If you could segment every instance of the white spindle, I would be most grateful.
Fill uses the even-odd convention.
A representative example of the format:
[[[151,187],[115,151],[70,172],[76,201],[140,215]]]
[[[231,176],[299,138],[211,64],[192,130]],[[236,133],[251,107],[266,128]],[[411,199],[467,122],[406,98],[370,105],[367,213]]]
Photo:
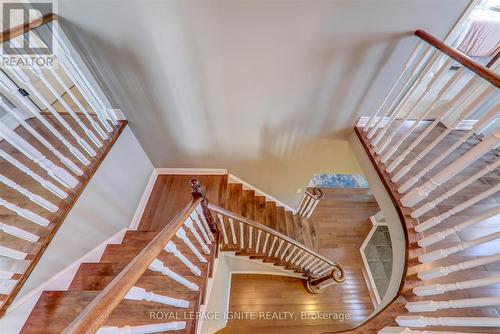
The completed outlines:
[[[308,262],[306,261],[310,258],[310,254],[306,252],[304,252],[304,254],[299,258],[295,264],[298,266],[303,267],[303,263]]]
[[[322,269],[322,272],[321,270],[318,274],[317,273],[318,277],[322,277],[327,274],[331,272],[332,268],[329,264],[324,268],[326,269]]]
[[[436,317],[414,316],[398,316],[395,321],[401,326],[416,327],[439,326],[474,327],[500,327],[500,317]]]
[[[197,276],[201,276],[201,270],[196,266],[179,251],[176,246],[172,241],[169,241],[165,247],[164,250],[175,255],[193,274]]]
[[[274,253],[274,257],[278,257],[279,255],[279,253],[284,243],[284,240],[280,240],[279,243],[278,247],[277,247],[275,252]]]
[[[486,153],[492,149],[496,148],[500,143],[500,127],[478,144],[473,147],[446,167],[440,171],[421,186],[417,187],[401,198],[401,204],[407,207],[411,207],[418,203],[428,196],[428,194],[434,190],[439,186],[452,178]]]
[[[184,224],[191,232],[202,249],[205,254],[210,254],[210,251],[208,247],[204,242],[196,230],[193,224],[193,221],[188,218],[185,222]]]
[[[497,185],[484,192],[477,195],[473,197],[453,208],[437,216],[431,218],[416,226],[415,229],[418,232],[422,232],[441,223],[444,220],[457,213],[494,194],[500,190],[500,181]]]
[[[220,229],[222,232],[223,240],[224,244],[229,244],[227,234],[224,224],[224,220],[221,214],[217,214],[218,219],[220,224]]]
[[[0,197],[0,206],[3,206],[8,209],[14,212],[20,216],[37,224],[43,226],[48,226],[50,222],[50,221],[36,214],[31,211],[17,206]]]
[[[456,186],[452,188],[433,200],[426,203],[411,213],[411,218],[417,218],[421,216],[427,212],[433,209],[442,202],[460,191],[474,182],[480,178],[493,171],[500,166],[500,159],[485,167],[481,170],[475,174],[461,182]]]
[[[175,322],[159,323],[143,325],[118,327],[116,326],[104,326],[99,329],[95,334],[140,334],[161,333],[169,331],[176,331],[184,329],[186,325],[186,321],[177,321]]]
[[[128,292],[123,299],[131,300],[142,301],[154,302],[166,305],[169,305],[181,308],[185,308],[189,307],[189,301],[185,300],[161,295],[146,291],[144,288],[133,286]]]
[[[240,248],[243,249],[245,248],[244,235],[244,229],[243,222],[239,222],[240,241]]]
[[[379,331],[378,330],[378,334],[473,334],[475,333],[465,332],[460,332],[452,331],[454,332],[446,331],[428,331],[414,330],[407,327],[386,327]]]
[[[447,276],[451,273],[463,270],[469,269],[488,264],[500,261],[500,253],[493,255],[475,258],[475,259],[447,266],[443,266],[437,267],[423,271],[418,272],[418,278],[422,280],[427,280],[435,278]]]
[[[281,256],[281,260],[284,260],[286,255],[289,253],[287,253],[292,245],[292,244],[287,242],[287,245],[285,249],[282,253]]]
[[[463,77],[465,69],[464,67],[461,67],[446,83],[439,91],[433,101],[429,106],[425,107],[425,112],[421,113],[417,120],[416,120],[408,130],[405,130],[401,137],[395,144],[391,145],[389,150],[382,155],[381,160],[385,164],[396,152],[400,146],[413,132],[421,123],[434,109],[443,96],[452,88],[456,85],[457,81]],[[393,168],[391,171],[388,167],[387,171],[392,172]]]
[[[305,256],[305,252],[301,249],[300,248],[296,255],[292,258],[291,262],[294,264],[296,264],[296,263],[299,258],[299,257],[304,256]]]
[[[197,215],[196,211],[193,211],[193,212],[190,216],[191,221],[196,225],[201,232],[206,244],[210,245],[212,242],[207,232],[200,221],[199,217]]]
[[[205,229],[205,231],[212,242],[214,241],[214,237],[212,231],[211,231],[202,209],[200,205],[195,208],[195,211],[198,218],[197,220],[202,222]]]
[[[259,249],[260,243],[261,238],[262,230],[259,229],[257,235],[256,246],[256,250],[255,248],[256,253],[259,253]]]
[[[232,243],[236,245],[237,243],[237,239],[235,231],[234,222],[232,218],[228,218],[230,230],[232,238]]]
[[[317,264],[321,262],[321,260],[317,258],[316,258],[313,256],[311,261],[303,268],[306,269],[304,270],[311,271],[311,269],[315,267]]]
[[[64,169],[56,165],[51,161],[47,159],[44,155],[19,135],[0,122],[0,136],[4,138],[6,141],[23,154],[42,168],[47,171],[48,174],[63,185],[69,188],[75,188],[79,181],[75,178]]]
[[[423,42],[419,42],[414,50],[408,59],[400,73],[397,79],[389,91],[386,95],[384,100],[379,106],[376,112],[371,116],[369,120],[364,127],[364,131],[367,132],[373,125],[378,115],[384,106],[387,102],[389,98],[393,93],[395,89],[400,83],[404,75],[414,63],[415,59],[422,48],[424,44]]]
[[[269,249],[268,256],[271,257],[274,247],[277,241],[277,237],[275,236],[273,239],[272,243]]]
[[[292,250],[290,250],[289,254],[286,256],[285,261],[288,262],[291,260],[292,256],[295,252],[299,250],[300,249],[295,246],[293,246]]]
[[[447,257],[450,255],[467,249],[493,240],[500,238],[500,231],[495,233],[494,233],[469,241],[462,242],[457,245],[451,247],[439,249],[433,251],[419,256],[418,259],[421,263],[427,263],[439,260]]]
[[[435,243],[445,239],[447,237],[460,231],[472,226],[485,220],[500,214],[500,205],[492,208],[481,214],[475,216],[459,224],[445,230],[434,233],[418,241],[418,245],[421,247],[427,247]]]
[[[33,193],[27,189],[21,186],[12,180],[5,176],[0,174],[0,182],[23,195],[27,197],[31,201],[46,209],[51,212],[58,212],[58,207],[44,198],[39,195]]]
[[[1,246],[0,247],[0,256],[2,256],[18,260],[24,260],[27,256],[28,254],[24,252],[12,249],[7,247]]]
[[[452,62],[452,58],[448,58],[440,67],[436,74],[427,82],[424,89],[420,94],[418,98],[413,102],[411,107],[409,107],[407,111],[405,111],[399,124],[396,128],[391,130],[386,136],[382,135],[380,139],[377,141],[378,136],[375,138],[374,143],[376,142],[381,143],[375,149],[377,153],[382,155],[389,144],[398,131],[404,126],[409,117],[411,117],[413,113],[423,99],[430,91],[434,91],[434,85],[437,81],[441,79],[443,75],[447,71]],[[381,132],[387,131],[390,125],[389,123]],[[418,84],[424,79],[424,76],[420,76]],[[384,156],[382,156],[382,161],[385,162],[389,159],[384,160]],[[408,130],[407,132],[412,130]]]
[[[39,236],[23,230],[20,228],[13,226],[0,222],[0,230],[6,233],[17,237],[31,242],[36,242],[39,240]]]
[[[196,257],[199,261],[203,263],[207,263],[208,262],[206,258],[201,254],[188,237],[185,231],[181,226],[176,232],[176,236],[182,240]]]
[[[170,278],[191,290],[195,291],[199,291],[199,287],[196,283],[191,282],[178,274],[169,269],[168,267],[164,265],[162,261],[155,259],[149,266],[148,270],[149,269],[155,272],[159,272],[164,275]]]
[[[44,179],[40,176],[34,172],[28,167],[22,163],[6,152],[0,149],[0,156],[13,165],[22,172],[26,174],[36,181],[42,186],[60,198],[64,199],[67,198],[68,194],[62,190],[50,181]]]
[[[420,286],[413,289],[413,293],[418,296],[426,296],[443,294],[443,293],[451,291],[462,290],[481,287],[492,285],[500,283],[500,275],[483,278],[470,280],[451,283],[443,284],[436,284]]]
[[[253,240],[253,226],[249,226],[249,231],[248,244],[248,248],[250,249],[252,248]]]
[[[430,300],[414,302],[410,302],[405,305],[406,309],[411,312],[433,312],[438,310],[447,309],[456,309],[461,308],[480,307],[495,306],[500,304],[500,297],[487,297],[483,298],[477,298],[459,299],[444,301],[436,301]]]
[[[303,198],[301,202],[299,211],[299,215],[304,216],[306,212],[306,210],[312,200],[312,198],[306,194]]]
[[[266,253],[268,243],[270,235],[270,234],[266,232],[265,240],[264,241],[263,246],[262,253]]]
[[[488,97],[494,93],[495,89],[491,87],[488,87],[465,107],[460,114],[459,118],[430,143],[426,145],[424,149],[413,159],[405,166],[401,170],[397,172],[392,180],[397,181],[401,179],[405,175],[424,157],[433,149],[466,117],[470,115],[488,99]],[[398,192],[403,193],[407,191],[425,175],[430,170],[429,166],[433,167],[439,163],[434,161],[442,158],[440,154],[437,158],[427,165],[424,169],[404,183],[402,186],[398,188]],[[422,135],[418,137],[423,138]]]

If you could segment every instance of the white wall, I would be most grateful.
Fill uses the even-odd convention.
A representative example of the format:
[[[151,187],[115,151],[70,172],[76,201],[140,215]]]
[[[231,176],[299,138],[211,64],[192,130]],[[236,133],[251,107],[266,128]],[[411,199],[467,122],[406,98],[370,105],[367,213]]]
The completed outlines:
[[[18,295],[16,301],[62,270],[119,231],[130,224],[153,169],[153,166],[130,129],[126,127],[102,163],[74,206]]]
[[[297,188],[304,188],[313,173],[360,173],[346,141],[358,116],[371,113],[382,100],[418,40],[411,33],[417,29],[425,29],[439,38],[445,37],[470,0],[428,0],[272,1],[146,1],[67,0],[59,2],[61,17],[69,36],[86,60],[114,104],[122,109],[143,147],[156,167],[183,167],[224,168],[293,207],[298,203]]]

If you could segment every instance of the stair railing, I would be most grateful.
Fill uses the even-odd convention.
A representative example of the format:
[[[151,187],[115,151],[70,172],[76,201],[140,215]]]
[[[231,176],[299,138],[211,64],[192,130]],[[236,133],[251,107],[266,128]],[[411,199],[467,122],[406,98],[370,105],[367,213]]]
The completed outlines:
[[[342,283],[345,279],[345,273],[340,265],[328,259],[298,242],[280,233],[273,229],[218,206],[210,202],[208,206],[216,220],[221,237],[222,247],[228,246],[228,248],[237,250],[240,254],[247,254],[252,257],[259,258],[270,261],[283,266],[287,269],[291,269],[303,274],[308,281],[308,290],[315,293],[323,292],[325,288],[335,283]]]
[[[312,193],[306,190],[302,199],[299,205],[298,211],[297,211],[299,215],[307,219],[311,216],[319,202],[323,198],[324,194],[320,188],[316,187],[312,189]]]
[[[193,200],[175,216],[167,225],[91,302],[84,309],[62,333],[68,334],[97,333],[106,333],[114,329],[107,327],[102,327],[109,315],[124,298],[141,300],[146,292],[134,286],[147,269],[159,272],[185,286],[191,290],[198,291],[200,287],[173,271],[165,264],[158,259],[161,252],[170,252],[195,275],[200,276],[202,271],[195,265],[178,249],[173,240],[175,236],[184,243],[200,262],[207,262],[205,255],[211,254],[208,246],[216,239],[208,225],[207,218],[204,214],[206,201],[201,192],[201,184],[196,180],[192,180],[192,187]],[[183,329],[186,322],[176,323],[174,329]],[[182,300],[177,302],[180,307],[188,306]],[[144,333],[150,333],[152,328],[145,328]],[[147,300],[156,297],[149,294]]]
[[[35,266],[60,225],[115,140],[126,124],[126,120],[120,122],[105,95],[65,34],[54,14],[48,14],[30,22],[3,32],[0,36],[0,57],[2,62],[0,72],[0,109],[6,113],[0,119],[0,139],[8,143],[9,147],[0,148],[0,162],[5,163],[5,170],[0,171],[0,183],[10,188],[0,195],[0,206],[17,215],[20,221],[26,220],[33,224],[33,228],[7,220],[0,222],[0,230],[15,241],[0,242],[0,256],[6,257],[11,264],[1,267],[2,277],[0,284],[0,316],[6,311]],[[40,245],[26,248],[26,241]],[[26,199],[28,204],[21,205],[19,198]],[[35,248],[32,252],[24,252],[29,248]]]
[[[500,159],[496,150],[500,144],[500,82],[498,57],[486,68],[422,30],[414,33],[421,40],[378,110],[373,115],[361,119],[355,131],[386,187],[400,215],[407,237],[407,267],[397,296],[378,314],[350,333],[445,333],[431,330],[452,326],[451,333],[458,329],[500,327],[499,318],[483,316],[500,304],[499,294],[473,294],[473,288],[486,288],[500,282],[500,278],[484,268],[500,261],[500,253],[493,252],[479,256],[469,255],[466,250],[500,238],[500,205],[494,204],[485,209],[482,205],[496,203],[495,197],[500,189],[497,178]],[[458,238],[444,240],[449,236],[467,233],[466,229],[486,221],[491,229],[488,234],[462,241]],[[413,330],[427,326],[431,331]],[[456,291],[466,294],[458,298]],[[488,307],[487,311],[475,312]]]

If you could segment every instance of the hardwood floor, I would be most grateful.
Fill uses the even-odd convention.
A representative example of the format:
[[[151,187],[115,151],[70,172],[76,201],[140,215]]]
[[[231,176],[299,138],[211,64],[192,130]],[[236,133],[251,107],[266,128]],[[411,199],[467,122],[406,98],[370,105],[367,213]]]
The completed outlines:
[[[250,312],[256,314],[257,320],[228,320],[228,326],[218,333],[320,333],[326,331],[344,330],[351,328],[365,320],[373,310],[370,294],[363,277],[362,262],[359,249],[371,226],[367,218],[379,211],[378,205],[369,191],[356,189],[328,190],[328,194],[318,205],[309,222],[313,226],[316,236],[319,253],[341,264],[346,271],[346,281],[327,290],[324,294],[314,295],[305,290],[302,279],[265,275],[233,275],[231,285],[230,312]],[[326,315],[349,314],[350,318],[343,321],[336,319],[325,320],[301,319],[302,311],[312,316],[319,312]],[[261,312],[294,312],[294,319],[268,319],[259,316]]]
[[[39,195],[58,207],[57,212],[51,212],[31,201],[25,196],[0,182],[0,197],[21,208],[26,209],[50,221],[47,227],[40,226],[26,219],[4,207],[0,205],[0,222],[22,229],[40,237],[39,241],[32,243],[0,231],[0,245],[28,253],[26,260],[14,260],[2,257],[0,263],[0,271],[13,265],[22,267],[22,273],[13,275],[12,280],[16,281],[13,290],[8,294],[0,294],[0,315],[11,302],[27,278],[79,196],[125,127],[128,122],[120,121],[104,144],[102,148],[93,147],[97,153],[97,157],[92,157],[80,149],[91,162],[89,166],[85,166],[76,159],[62,143],[55,138],[39,120],[32,118],[26,121],[57,150],[67,157],[85,172],[82,176],[75,176],[80,183],[73,189],[65,188],[49,177],[47,172],[16,149],[5,140],[0,140],[0,148],[28,167],[35,173],[55,184],[69,195],[66,199],[59,198],[26,174],[4,159],[0,157],[0,170],[2,174],[33,193]],[[52,152],[44,146],[24,128],[20,126],[14,131],[23,138],[59,167],[67,169]],[[52,115],[44,115],[45,119],[61,132],[66,139],[74,146],[78,147],[77,142],[61,124]],[[69,115],[61,115],[79,135],[85,138],[84,132]],[[91,128],[89,122],[82,116],[82,122]]]

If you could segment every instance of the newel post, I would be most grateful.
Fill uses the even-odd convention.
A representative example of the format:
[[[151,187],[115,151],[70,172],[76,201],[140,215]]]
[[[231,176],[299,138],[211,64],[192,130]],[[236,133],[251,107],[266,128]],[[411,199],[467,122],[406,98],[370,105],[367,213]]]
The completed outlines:
[[[206,197],[206,193],[204,187],[198,179],[193,178],[190,181],[192,197],[195,198],[202,197],[201,205],[203,214],[210,229],[212,233],[217,234],[218,230],[212,215],[208,207],[208,201]]]
[[[335,284],[344,282],[345,278],[345,273],[343,269],[338,265],[334,265],[331,269],[325,276],[318,278],[313,279],[312,277],[308,279],[305,284],[308,291],[315,294],[322,293],[330,286]]]

